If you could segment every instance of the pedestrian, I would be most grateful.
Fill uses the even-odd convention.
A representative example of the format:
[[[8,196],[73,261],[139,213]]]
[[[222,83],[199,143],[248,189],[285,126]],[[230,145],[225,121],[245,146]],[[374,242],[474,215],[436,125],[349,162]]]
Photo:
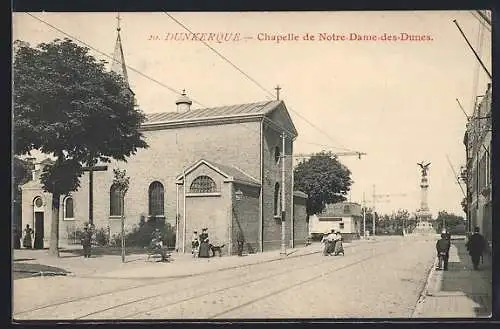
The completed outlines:
[[[238,250],[237,248],[238,256],[242,256],[242,254],[243,252],[245,239],[242,231],[241,228],[239,231],[238,229],[236,240],[237,240],[237,244]]]
[[[449,240],[450,242],[451,240],[451,234],[447,229],[443,229],[441,233],[444,234],[445,234],[445,238]]]
[[[474,270],[479,270],[479,262],[486,248],[486,239],[478,232],[480,231],[479,227],[475,227],[474,232],[467,241],[466,246],[472,261]]]
[[[342,236],[340,232],[336,232],[334,239],[335,244],[334,247],[334,256],[336,256],[340,254],[340,253],[344,254],[343,244],[342,243]]]
[[[328,255],[327,254],[327,238],[329,234],[329,232],[327,231],[322,235],[321,244],[321,250],[324,256]]]
[[[163,245],[163,243],[161,233],[159,229],[157,228],[153,231],[152,236],[152,241],[154,241],[156,245],[162,247]]]
[[[326,240],[326,255],[330,255],[334,252],[335,248],[335,237],[336,239],[335,230],[333,229],[331,229],[330,233],[327,235]]]
[[[198,252],[199,244],[200,246],[197,230],[193,231],[192,242],[191,240],[192,249],[192,253],[193,257],[197,257],[198,256]]]
[[[28,249],[32,249],[32,239],[33,231],[30,226],[31,225],[27,224],[25,230],[24,228],[23,247],[24,247]]]
[[[14,241],[13,245],[14,249],[21,249],[21,236],[20,231],[17,225],[13,227],[13,237]]]
[[[208,229],[203,227],[202,231],[202,235],[201,233],[199,237],[200,243],[198,257],[203,258],[210,258],[209,254],[210,248],[209,242]]]
[[[438,260],[438,264],[437,269],[446,271],[448,270],[449,250],[451,245],[446,232],[442,232],[444,233],[441,233],[441,237],[436,243],[436,248]]]
[[[81,245],[82,243],[84,254],[84,258],[90,258],[91,254],[91,240],[92,238],[91,233],[88,227],[86,226],[85,225],[83,235],[81,241]]]

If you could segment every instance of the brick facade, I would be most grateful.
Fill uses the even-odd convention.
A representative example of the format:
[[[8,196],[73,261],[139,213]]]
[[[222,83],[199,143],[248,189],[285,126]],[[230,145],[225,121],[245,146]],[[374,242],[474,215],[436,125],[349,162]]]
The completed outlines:
[[[188,245],[193,231],[207,225],[213,242],[230,243],[236,225],[243,225],[247,239],[247,248],[257,251],[279,248],[281,240],[281,221],[274,218],[274,189],[276,181],[281,184],[281,164],[275,162],[275,149],[282,149],[281,133],[284,128],[287,132],[285,155],[291,155],[293,150],[293,127],[283,102],[277,102],[272,111],[262,117],[248,118],[233,117],[229,120],[217,122],[202,122],[172,126],[143,125],[143,134],[150,148],[140,150],[125,163],[116,161],[109,164],[106,172],[94,172],[93,222],[97,228],[109,228],[111,235],[120,232],[120,217],[110,217],[110,189],[112,184],[114,168],[126,169],[130,184],[125,200],[125,227],[128,232],[138,224],[141,216],[148,217],[148,192],[150,184],[156,181],[162,183],[164,190],[164,214],[166,222],[172,225],[180,233],[178,246]],[[186,242],[182,241],[184,216],[183,209],[182,185],[178,185],[176,179],[189,167],[201,159],[236,167],[262,184],[259,188],[238,186],[244,194],[245,202],[235,202],[234,197],[234,187],[206,168],[201,167],[197,169],[200,173],[204,170],[216,180],[220,190],[220,196],[202,197],[194,196],[186,197]],[[78,191],[72,193],[75,215],[73,220],[63,220],[63,206],[60,215],[60,241],[68,243],[68,232],[88,221],[88,194],[89,178],[86,172],[81,178],[81,185]],[[286,169],[286,179],[285,183],[287,242],[291,240],[292,192],[292,160],[290,156],[285,158]],[[34,184],[30,190],[26,184],[23,190],[23,226],[33,222],[32,199],[42,191]],[[45,194],[45,237],[47,242],[50,235],[50,195]],[[188,183],[196,177],[190,175],[187,179]],[[234,215],[231,208],[234,204]]]
[[[232,254],[237,254],[237,243],[236,239],[239,229],[243,233],[244,241],[244,253],[254,253],[260,251],[260,220],[259,216],[260,194],[260,188],[241,184],[234,184],[234,192],[240,190],[243,194],[240,201],[236,199],[235,193],[233,193],[232,222]]]
[[[293,216],[293,233],[294,247],[304,246],[308,236],[307,209],[306,210],[307,199],[307,195],[300,193],[295,192],[293,198],[294,198],[293,209],[294,209]]]

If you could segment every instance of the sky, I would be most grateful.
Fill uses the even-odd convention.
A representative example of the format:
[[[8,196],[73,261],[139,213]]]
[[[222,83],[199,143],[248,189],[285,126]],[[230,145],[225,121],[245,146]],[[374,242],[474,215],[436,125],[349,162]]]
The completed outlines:
[[[161,13],[120,13],[121,36],[130,84],[142,111],[149,113],[176,111],[175,102],[183,88],[193,101],[193,108],[211,107],[256,102],[272,99],[277,85],[281,86],[280,97],[285,103],[299,134],[294,144],[294,153],[312,153],[324,150],[335,152],[356,151],[367,153],[360,159],[356,156],[340,156],[339,160],[350,169],[353,182],[349,200],[361,203],[364,195],[367,206],[374,206],[378,212],[389,213],[401,208],[414,212],[420,205],[420,170],[416,162],[430,162],[428,202],[434,217],[440,209],[464,216],[460,205],[463,195],[454,175],[465,162],[464,137],[466,118],[455,99],[458,99],[467,113],[472,114],[475,97],[484,93],[490,81],[454,23],[455,18],[491,73],[491,34],[470,11],[413,11],[379,12],[303,12]],[[41,13],[13,13],[13,38],[29,42],[32,46],[68,36],[78,43],[83,42],[95,49],[90,52],[97,58],[109,61],[114,49],[116,37],[117,13]],[[173,34],[187,32],[183,26],[193,32],[219,35],[219,39],[205,41],[228,61],[224,60],[206,45],[197,40],[171,40]],[[374,189],[376,195],[386,195],[373,201]],[[397,40],[387,40],[388,36],[395,36]],[[231,41],[220,40],[224,35]],[[277,43],[276,36],[283,38]]]

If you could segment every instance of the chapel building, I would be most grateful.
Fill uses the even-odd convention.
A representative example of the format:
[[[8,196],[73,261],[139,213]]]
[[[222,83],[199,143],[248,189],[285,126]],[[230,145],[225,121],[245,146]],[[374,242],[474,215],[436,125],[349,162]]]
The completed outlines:
[[[184,91],[174,106],[167,106],[166,112],[147,114],[147,119],[140,128],[150,148],[141,149],[126,162],[113,162],[107,165],[107,170],[93,172],[92,187],[92,219],[96,228],[106,228],[112,235],[121,232],[121,202],[113,182],[113,168],[126,169],[130,182],[124,205],[125,228],[129,231],[143,218],[159,218],[172,226],[176,233],[176,249],[182,252],[190,252],[191,237],[194,230],[200,232],[202,228],[207,227],[211,242],[220,245],[225,244],[229,254],[236,254],[236,237],[239,231],[243,233],[247,253],[277,249],[281,246],[282,209],[285,211],[286,245],[290,247],[305,243],[307,235],[306,210],[306,194],[293,190],[293,169],[292,165],[293,143],[298,134],[284,102],[278,100],[196,109],[191,108],[192,102]],[[30,224],[45,247],[49,244],[51,216],[51,194],[43,192],[39,180],[40,166],[33,171],[33,180],[22,186],[22,225]],[[59,228],[60,246],[70,242],[74,231],[89,221],[89,172],[80,177],[80,188],[69,195],[61,197],[61,206]],[[127,80],[127,75],[119,29],[112,68]],[[282,182],[282,161],[285,161],[285,180]],[[280,200],[283,192],[285,196],[285,204]]]

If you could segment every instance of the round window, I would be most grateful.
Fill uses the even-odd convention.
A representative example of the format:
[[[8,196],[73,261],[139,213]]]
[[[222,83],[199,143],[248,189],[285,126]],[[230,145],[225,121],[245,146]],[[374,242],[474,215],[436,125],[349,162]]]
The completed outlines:
[[[38,207],[42,207],[43,206],[43,202],[41,198],[37,198],[35,201],[35,205]]]

